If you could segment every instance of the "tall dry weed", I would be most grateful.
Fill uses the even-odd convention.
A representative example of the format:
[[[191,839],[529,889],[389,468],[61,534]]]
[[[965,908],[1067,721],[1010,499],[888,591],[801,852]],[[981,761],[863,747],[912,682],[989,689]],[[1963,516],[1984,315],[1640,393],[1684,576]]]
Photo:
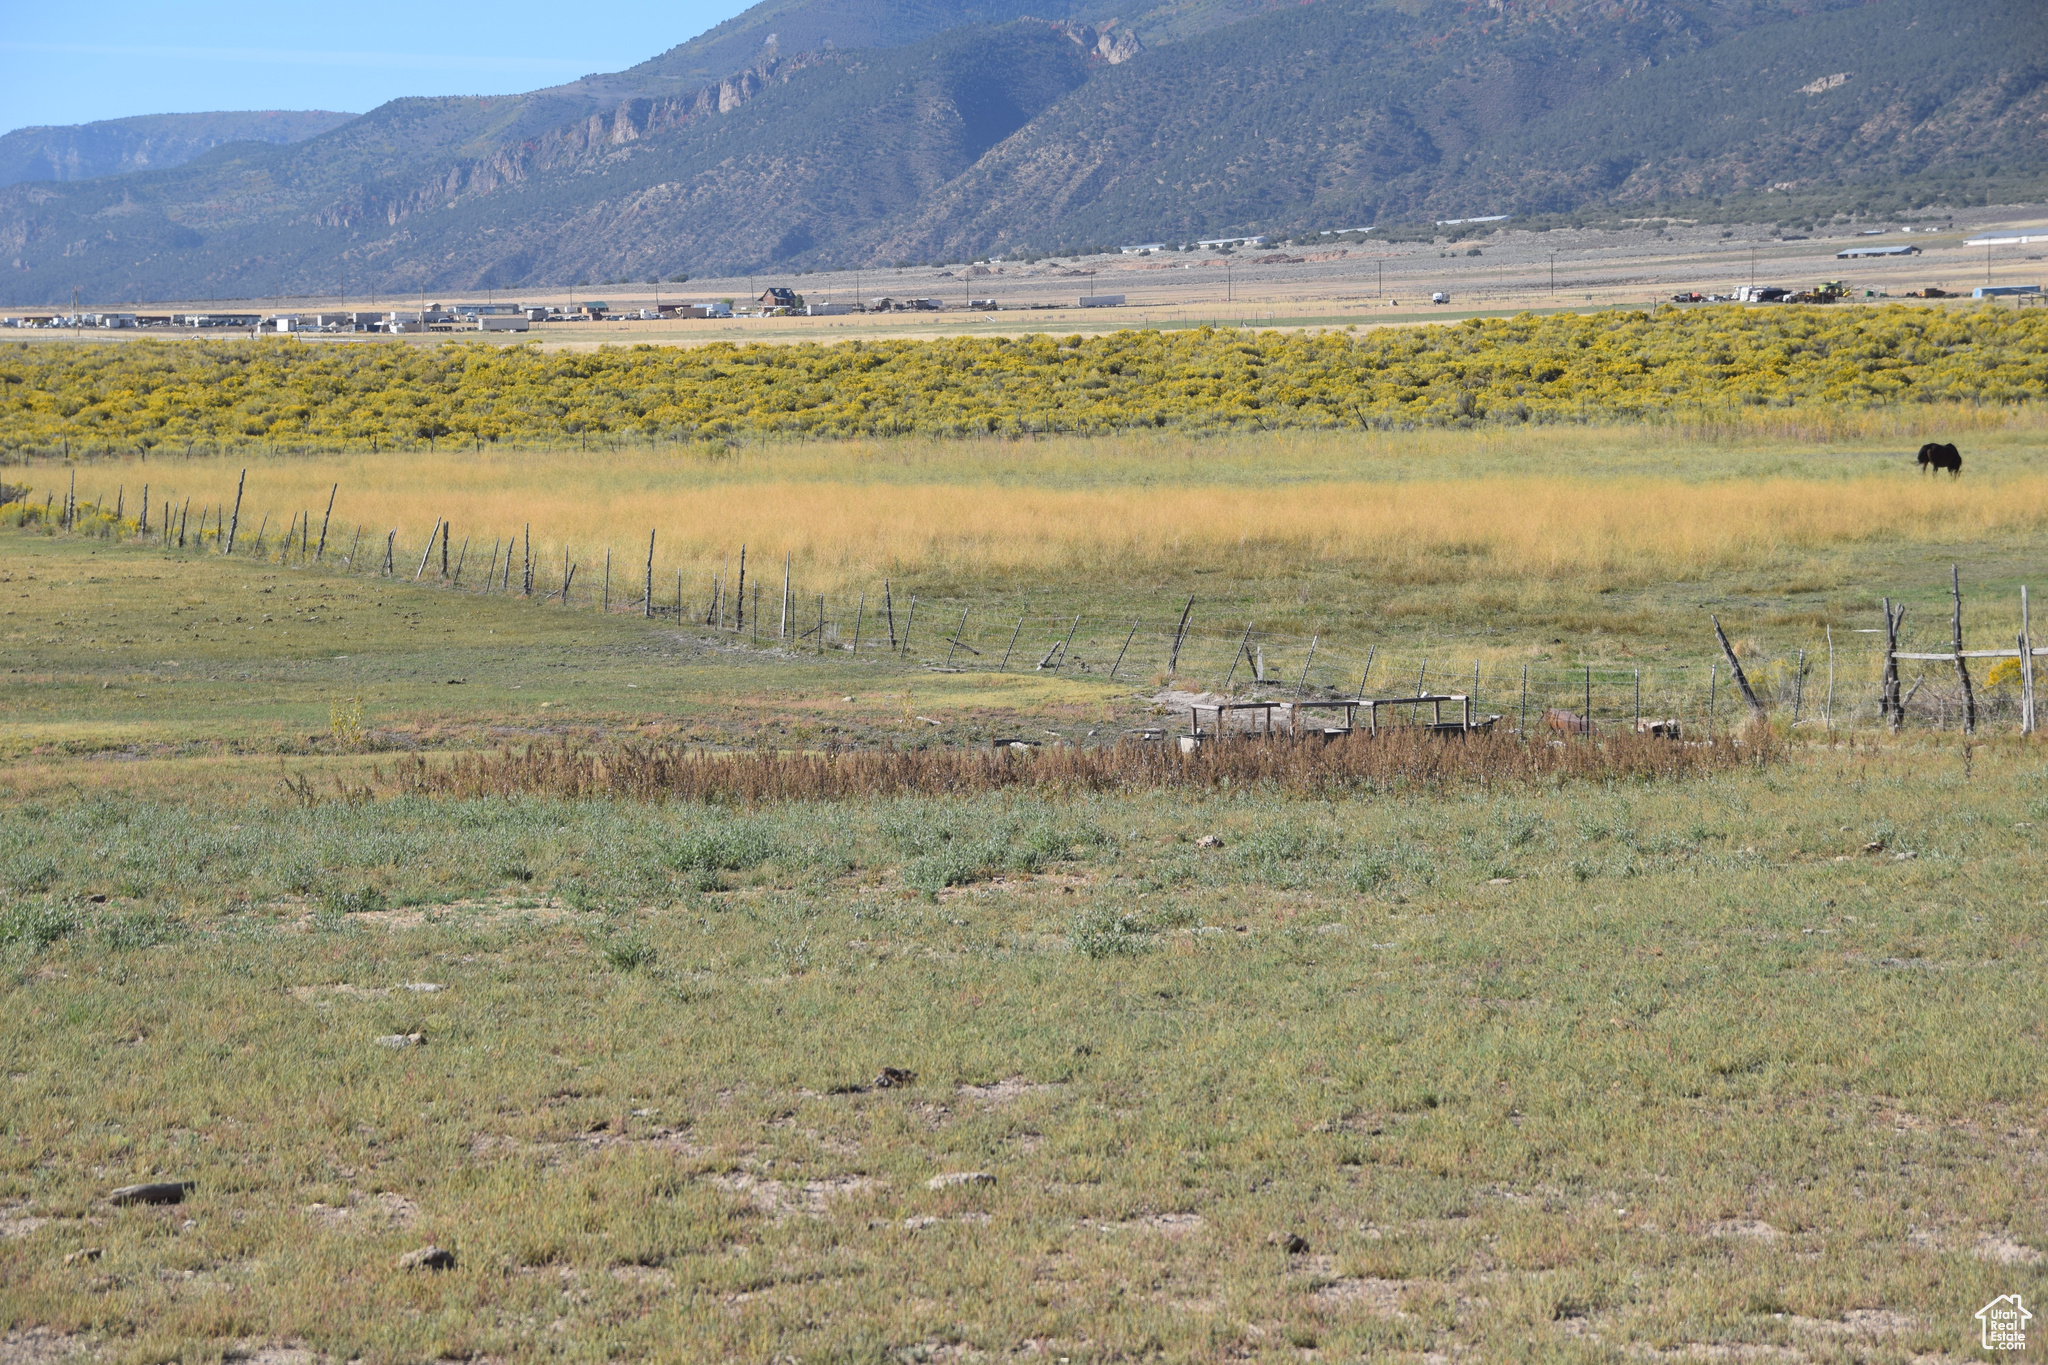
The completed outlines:
[[[391,781],[396,794],[467,799],[531,797],[693,802],[747,806],[770,802],[978,794],[992,791],[1091,792],[1254,790],[1300,796],[1434,791],[1456,786],[1581,781],[1676,779],[1770,760],[1772,740],[1767,728],[1743,739],[1679,743],[1652,736],[1625,734],[1585,741],[1526,741],[1511,735],[1474,734],[1460,738],[1401,731],[1343,736],[1330,741],[1248,740],[1207,744],[1190,754],[1163,743],[1130,741],[1099,748],[1056,747],[1039,750],[948,748],[830,752],[711,752],[666,742],[589,749],[567,741],[436,761],[418,755],[401,760]]]

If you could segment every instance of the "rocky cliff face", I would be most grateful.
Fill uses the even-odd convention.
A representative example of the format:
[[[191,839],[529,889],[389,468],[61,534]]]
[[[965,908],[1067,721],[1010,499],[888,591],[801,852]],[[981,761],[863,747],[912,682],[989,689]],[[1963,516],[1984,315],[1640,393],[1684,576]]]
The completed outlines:
[[[734,112],[774,83],[784,83],[807,67],[843,59],[836,53],[800,53],[785,58],[771,51],[754,67],[680,95],[630,97],[605,110],[482,156],[453,160],[407,188],[373,189],[367,185],[353,186],[316,213],[315,221],[325,228],[350,228],[372,220],[394,227],[417,213],[452,207],[466,197],[487,195],[539,175],[585,169],[645,140],[697,120]]]
[[[68,126],[21,128],[0,136],[0,185],[30,180],[77,181],[183,165],[217,146],[240,140],[288,144],[321,134],[356,118],[355,114],[320,111],[258,111],[154,115]]]
[[[1060,26],[1067,37],[1085,50],[1113,66],[1139,55],[1144,49],[1135,31],[1128,27],[1120,27],[1121,20],[1110,19],[1098,26],[1070,22]]]

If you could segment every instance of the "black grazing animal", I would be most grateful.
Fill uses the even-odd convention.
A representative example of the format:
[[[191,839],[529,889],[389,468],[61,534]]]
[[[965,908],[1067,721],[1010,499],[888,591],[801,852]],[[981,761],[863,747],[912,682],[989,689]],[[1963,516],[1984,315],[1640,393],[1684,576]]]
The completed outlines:
[[[1959,477],[1962,460],[1954,444],[1926,443],[1918,452],[1918,463],[1922,469],[1936,471],[1945,470],[1955,477]]]

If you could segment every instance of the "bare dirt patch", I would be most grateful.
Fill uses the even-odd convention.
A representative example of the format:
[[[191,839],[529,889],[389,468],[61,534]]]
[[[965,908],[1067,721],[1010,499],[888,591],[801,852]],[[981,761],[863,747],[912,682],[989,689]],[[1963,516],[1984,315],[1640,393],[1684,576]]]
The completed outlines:
[[[1781,1231],[1765,1221],[1752,1219],[1725,1219],[1710,1225],[1708,1232],[1711,1236],[1753,1240],[1767,1243],[1776,1241],[1784,1235]]]
[[[30,1214],[28,1205],[0,1206],[0,1240],[26,1237],[52,1220]]]
[[[1052,1084],[1032,1083],[1019,1076],[1012,1076],[987,1085],[960,1085],[956,1091],[961,1097],[973,1099],[988,1104],[999,1104],[1031,1094],[1056,1092],[1060,1087]]]
[[[761,1178],[747,1172],[730,1172],[708,1177],[713,1185],[745,1196],[763,1213],[779,1220],[799,1215],[821,1219],[828,1215],[830,1201],[847,1197],[878,1187],[878,1182],[866,1176],[850,1175],[790,1183],[772,1178]]]
[[[1972,1250],[1977,1258],[1998,1265],[2037,1264],[2043,1260],[2043,1254],[2037,1249],[2019,1242],[2002,1233],[1986,1235],[1978,1240]]]
[[[1319,1304],[1338,1308],[1361,1309],[1382,1317],[1395,1318],[1407,1316],[1401,1305],[1403,1293],[1409,1282],[1368,1277],[1347,1277],[1335,1280],[1313,1291],[1311,1297]]]
[[[38,1327],[0,1335],[0,1365],[53,1365],[57,1362],[69,1362],[96,1358],[80,1337]]]

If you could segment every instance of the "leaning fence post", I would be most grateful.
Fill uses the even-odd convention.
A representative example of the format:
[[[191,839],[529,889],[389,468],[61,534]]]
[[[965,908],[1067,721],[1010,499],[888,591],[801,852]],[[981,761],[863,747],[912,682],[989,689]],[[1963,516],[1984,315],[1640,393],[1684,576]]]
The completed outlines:
[[[243,469],[238,479],[238,487],[233,516],[230,526],[224,554],[230,556],[232,555],[239,518],[239,509],[241,504],[247,469]]]
[[[1731,677],[1736,683],[1753,715],[1760,719],[1764,717],[1765,710],[1753,691],[1717,618],[1710,615],[1717,638],[1731,667]]]
[[[1964,645],[1962,626],[1962,602],[1960,592],[1959,566],[1952,564],[1952,589],[1954,605],[1953,622],[1953,651],[1964,702],[1964,733],[1973,734],[1976,728],[1976,706],[1973,687],[1966,660],[1963,655]]]
[[[1123,646],[1120,651],[1115,664],[1113,666],[1110,675],[1111,681],[1114,681],[1131,642],[1140,623],[1138,620],[1134,620],[1133,626],[1128,634]],[[1304,675],[1304,680],[1306,676],[1306,669]]]
[[[1187,629],[1195,597],[1191,595],[1185,607],[1176,631],[1169,664],[1169,679],[1177,671],[1178,659]]]
[[[322,532],[315,556],[315,562],[319,562],[324,556],[324,548],[327,537],[329,523],[335,498],[338,493],[338,482],[331,487],[330,498],[323,520]]]
[[[1248,622],[1238,650],[1233,657],[1233,661],[1222,690],[1227,694],[1233,681],[1236,667],[1245,654],[1254,623]],[[1222,727],[1219,720],[1219,732]]]
[[[789,616],[791,604],[790,588],[791,566],[790,554],[786,552],[782,594],[780,637],[787,639],[790,627]]]
[[[434,530],[430,535],[415,576],[415,583],[420,580],[434,547],[435,539],[439,534],[443,522],[438,517]]]
[[[1019,620],[1003,657],[999,672],[1006,672],[1008,663],[1025,619],[1025,614],[1020,614]]]
[[[1803,705],[1804,651],[1802,647],[1798,652],[1795,679],[1795,692],[1794,723],[1797,724],[1802,714]]]
[[[743,543],[740,548],[739,561],[739,572],[735,589],[735,634],[739,633],[745,626],[746,604],[745,595],[747,546]]]
[[[914,594],[910,598],[899,654],[903,657],[907,657],[917,600]]]
[[[969,614],[969,608],[963,608],[962,616],[956,628],[956,634],[949,643],[949,647],[945,662],[945,667],[950,667],[956,650],[959,644],[959,638],[964,632],[964,626]]]
[[[1718,661],[1710,668],[1710,690],[1709,705],[1707,715],[1707,738],[1711,743],[1717,704],[1718,670]]]
[[[1319,640],[1319,633],[1313,635],[1302,675],[1296,691],[1298,697],[1305,695],[1308,677]],[[1477,667],[1475,662],[1475,680]]]
[[[865,598],[865,591],[862,589],[857,609],[856,624],[853,641],[852,652],[857,660],[864,616]],[[742,567],[744,564],[744,548],[742,554]]]
[[[1526,739],[1526,722],[1528,691],[1528,665],[1525,663],[1522,669],[1520,702],[1519,709],[1518,732]]]

